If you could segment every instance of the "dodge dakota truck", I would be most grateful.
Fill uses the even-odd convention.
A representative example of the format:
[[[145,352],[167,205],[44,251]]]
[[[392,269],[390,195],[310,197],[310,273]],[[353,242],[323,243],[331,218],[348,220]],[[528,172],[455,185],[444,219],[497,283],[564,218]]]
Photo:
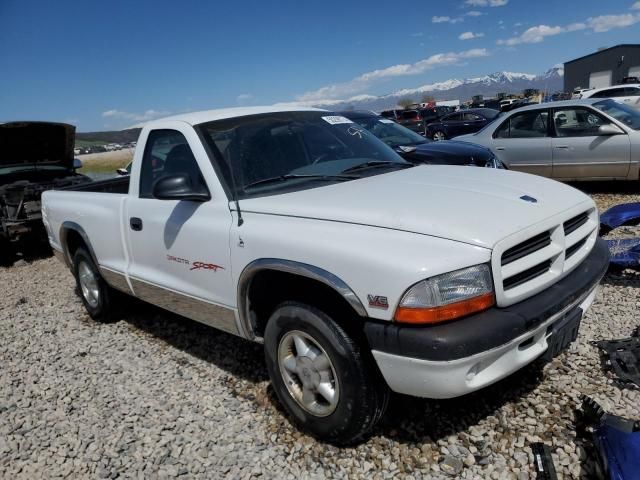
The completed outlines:
[[[151,122],[142,129],[130,176],[44,193],[43,216],[52,248],[74,273],[80,297],[90,316],[97,320],[109,319],[120,302],[114,300],[119,291],[237,336],[264,344],[266,364],[277,397],[296,423],[322,440],[347,444],[363,437],[383,415],[390,391],[437,399],[462,396],[500,380],[538,358],[552,359],[576,338],[583,313],[591,306],[608,263],[608,249],[598,237],[598,213],[592,199],[569,186],[541,177],[497,169],[410,164],[357,123],[335,113],[314,109],[256,107],[191,113]]]

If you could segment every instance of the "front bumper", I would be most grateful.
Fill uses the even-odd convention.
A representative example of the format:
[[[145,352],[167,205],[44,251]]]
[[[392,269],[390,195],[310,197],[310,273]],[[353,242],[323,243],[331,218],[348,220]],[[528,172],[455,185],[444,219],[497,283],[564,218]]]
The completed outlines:
[[[539,294],[506,308],[493,308],[457,321],[428,327],[413,327],[369,321],[364,328],[374,357],[382,374],[390,388],[399,393],[428,398],[451,398],[466,394],[491,384],[509,375],[536,359],[547,350],[549,337],[553,334],[553,325],[574,313],[578,307],[584,312],[593,304],[598,285],[608,266],[609,254],[605,242],[598,238],[591,253],[572,273]]]

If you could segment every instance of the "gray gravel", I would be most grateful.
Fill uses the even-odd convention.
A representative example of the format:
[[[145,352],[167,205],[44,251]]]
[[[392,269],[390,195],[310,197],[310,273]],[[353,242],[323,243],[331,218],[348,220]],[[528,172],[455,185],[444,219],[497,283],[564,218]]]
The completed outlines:
[[[392,399],[389,411],[370,439],[355,448],[341,449],[320,443],[296,430],[279,409],[267,379],[261,347],[140,303],[131,303],[123,320],[108,324],[96,324],[87,316],[74,292],[71,274],[52,257],[0,270],[0,478],[81,477],[115,478],[119,477],[296,478],[534,478],[530,442],[543,441],[551,446],[559,478],[581,478],[593,471],[589,441],[576,436],[575,409],[581,394],[591,395],[612,413],[640,419],[640,391],[619,388],[601,368],[597,352],[589,340],[626,337],[637,327],[640,302],[640,275],[627,271],[605,277],[602,291],[584,321],[577,344],[546,366],[535,364],[494,386],[461,399],[446,401],[429,401],[397,396]],[[636,200],[632,195],[594,194],[600,206]]]

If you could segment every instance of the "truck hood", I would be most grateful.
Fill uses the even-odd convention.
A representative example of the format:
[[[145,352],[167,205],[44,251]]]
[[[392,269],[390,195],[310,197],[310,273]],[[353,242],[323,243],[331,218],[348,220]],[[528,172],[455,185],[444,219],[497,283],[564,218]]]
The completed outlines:
[[[489,248],[505,237],[582,203],[593,203],[587,195],[562,183],[537,176],[511,171],[472,167],[424,165],[408,169],[301,191],[249,199],[240,201],[241,212],[290,216],[373,226],[410,232],[443,238]],[[522,199],[523,196],[532,197],[535,201]]]
[[[75,127],[69,124],[45,122],[12,122],[0,124],[0,167],[27,165],[42,165],[59,166],[69,170],[73,169],[75,133]]]

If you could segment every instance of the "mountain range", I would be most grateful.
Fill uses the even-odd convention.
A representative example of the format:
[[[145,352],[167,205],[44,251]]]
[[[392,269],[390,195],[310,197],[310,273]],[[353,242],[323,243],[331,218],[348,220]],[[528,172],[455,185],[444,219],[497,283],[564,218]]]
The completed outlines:
[[[378,111],[396,107],[399,100],[409,98],[416,102],[420,101],[422,97],[427,95],[431,96],[436,100],[459,100],[463,102],[469,100],[475,95],[481,95],[488,97],[504,92],[513,94],[520,93],[525,89],[533,88],[550,93],[554,93],[563,89],[563,83],[564,71],[563,67],[556,66],[541,74],[535,74],[508,72],[498,72],[483,76],[464,79],[450,79],[445,81],[424,85],[414,88],[406,88],[382,96],[366,95],[355,96],[345,100],[330,100],[317,102],[312,106],[323,107],[329,107],[333,110],[352,109],[364,109]]]

